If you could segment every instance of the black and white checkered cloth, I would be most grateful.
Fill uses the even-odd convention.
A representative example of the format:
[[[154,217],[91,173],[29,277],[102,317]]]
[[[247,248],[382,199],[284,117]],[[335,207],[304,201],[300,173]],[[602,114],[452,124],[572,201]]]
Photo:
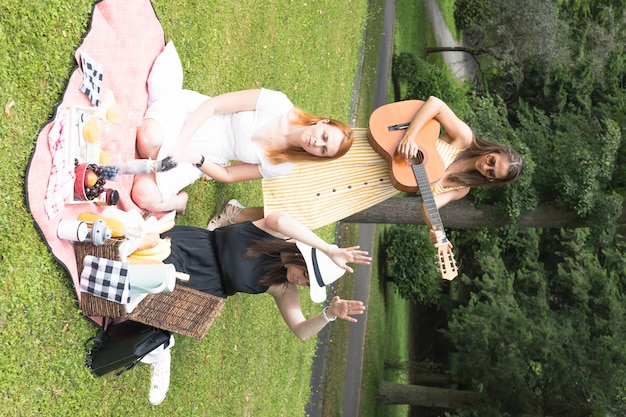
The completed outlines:
[[[109,259],[86,255],[83,262],[84,268],[80,277],[80,288],[82,292],[87,292],[99,297],[123,304],[128,304],[130,301],[130,284],[127,278],[128,266],[126,263]]]
[[[103,69],[102,65],[95,61],[85,52],[81,50],[81,64],[83,75],[83,81],[79,88],[89,99],[94,106],[98,106],[101,86],[103,78]]]

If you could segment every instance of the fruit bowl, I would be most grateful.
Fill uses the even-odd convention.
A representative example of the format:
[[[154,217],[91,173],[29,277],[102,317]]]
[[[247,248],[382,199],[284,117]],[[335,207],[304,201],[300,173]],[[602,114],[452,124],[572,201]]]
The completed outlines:
[[[99,173],[100,169],[96,164],[82,163],[75,166],[74,197],[74,199],[84,201],[89,201],[93,200],[103,192],[103,187],[106,181]]]

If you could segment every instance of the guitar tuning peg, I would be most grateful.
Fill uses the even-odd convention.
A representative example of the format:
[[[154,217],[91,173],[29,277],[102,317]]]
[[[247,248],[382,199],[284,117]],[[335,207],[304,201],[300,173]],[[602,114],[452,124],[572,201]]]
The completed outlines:
[[[454,256],[451,250],[447,249],[440,248],[437,252],[436,257],[439,271],[443,279],[450,280],[454,279],[458,274],[458,268],[455,261]]]

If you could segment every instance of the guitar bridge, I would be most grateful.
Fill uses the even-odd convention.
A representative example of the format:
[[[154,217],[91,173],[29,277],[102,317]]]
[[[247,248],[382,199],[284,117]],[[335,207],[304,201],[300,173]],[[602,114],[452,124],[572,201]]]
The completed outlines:
[[[393,132],[391,131],[404,130],[408,129],[410,122],[405,122],[407,123],[402,123],[388,126],[388,131]]]

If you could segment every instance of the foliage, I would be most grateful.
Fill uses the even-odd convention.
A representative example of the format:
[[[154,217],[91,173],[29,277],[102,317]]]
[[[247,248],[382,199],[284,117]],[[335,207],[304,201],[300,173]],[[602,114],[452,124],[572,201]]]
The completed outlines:
[[[567,152],[568,156],[551,162],[549,167],[542,161],[534,161],[542,167],[543,176],[535,181],[541,200],[548,199],[568,207],[574,205],[581,216],[599,212],[595,216],[603,222],[614,217],[620,198],[624,199],[626,147],[619,142],[624,134],[625,97],[624,82],[626,78],[626,52],[623,47],[625,37],[626,3],[612,0],[588,1],[567,1],[533,0],[525,2],[511,2],[503,0],[462,0],[455,3],[456,24],[465,30],[465,42],[480,59],[480,67],[486,77],[488,88],[492,95],[502,97],[506,106],[508,119],[514,129],[523,128],[519,138],[526,138],[526,132],[534,136],[534,142],[528,144],[535,157],[541,155],[550,160],[555,154],[537,152],[540,147],[548,148],[555,138],[568,138],[570,145],[578,147],[580,140],[594,148],[581,152]],[[564,173],[571,180],[557,181],[548,191],[546,178],[554,177],[553,171],[574,171],[580,156],[585,159],[591,154],[595,160],[597,152],[603,153],[601,160],[612,152],[616,153],[618,163],[611,163],[612,171],[608,181],[592,167],[584,167],[582,199],[574,203],[572,185],[576,176]],[[543,131],[541,140],[549,143],[541,144],[537,137],[537,126]],[[617,198],[606,188],[616,190],[621,195]],[[563,154],[564,147],[555,150]]]
[[[601,120],[587,117],[583,111],[571,111],[548,117],[540,111],[526,106],[519,114],[521,127],[520,132],[529,148],[533,150],[535,161],[543,169],[536,172],[534,184],[540,200],[546,202],[553,201],[564,206],[573,208],[581,217],[593,216],[598,223],[611,223],[621,212],[621,198],[614,196],[608,186],[614,172],[618,150],[621,146],[621,128],[611,119]]]
[[[406,299],[425,304],[436,304],[441,295],[441,279],[437,274],[433,259],[433,249],[428,239],[428,229],[423,226],[413,225],[393,225],[386,230],[384,238],[385,256],[388,278],[393,282],[398,293]]]
[[[454,16],[456,27],[460,30],[466,30],[471,29],[474,27],[480,26],[481,22],[489,19],[489,0],[456,0],[454,6]]]
[[[551,68],[553,63],[564,56],[564,49],[562,23],[558,18],[557,8],[551,0],[530,0],[522,3],[503,0],[468,0],[457,2],[455,13],[456,24],[464,29],[465,44],[474,51],[474,55],[481,58],[481,66],[490,79],[490,86],[493,92],[503,97],[510,103],[524,79],[526,65],[535,65],[545,70]]]
[[[600,415],[623,407],[620,397],[624,390],[623,371],[620,366],[626,354],[622,324],[626,310],[620,281],[614,273],[624,273],[623,263],[610,268],[588,249],[596,243],[589,229],[565,230],[548,230],[539,236],[533,229],[520,230],[516,237],[502,240],[503,232],[487,230],[490,240],[484,240],[474,255],[479,268],[472,273],[476,278],[463,284],[473,287],[468,302],[454,311],[446,335],[452,340],[462,357],[457,370],[462,378],[472,380],[475,389],[481,389],[486,400],[480,415],[496,415],[495,411],[512,415],[570,415],[575,416]]]
[[[511,2],[504,0],[466,0],[457,2],[457,24],[465,29],[465,43],[480,60],[480,65],[491,93],[502,96],[510,109],[509,116],[514,120],[516,108],[521,100],[543,110],[549,114],[562,110],[568,105],[591,112],[596,101],[603,101],[613,95],[623,95],[623,88],[616,84],[614,80],[623,78],[623,70],[624,12],[625,7],[610,0],[594,4],[593,12],[570,13],[573,2],[554,2],[550,0],[533,0],[525,2]]]
[[[450,72],[438,65],[433,65],[422,59],[418,58],[413,54],[404,52],[393,55],[392,68],[392,75],[394,83],[399,83],[405,85],[405,93],[401,100],[406,100],[415,99],[424,100],[432,95],[440,98],[454,108],[461,108],[466,104],[465,96],[468,91],[468,86],[455,80]]]
[[[482,137],[515,147],[524,157],[525,167],[522,177],[512,185],[474,190],[470,194],[475,203],[496,203],[503,214],[513,218],[539,204],[552,203],[575,209],[580,216],[595,220],[597,227],[577,230],[493,229],[464,229],[451,232],[462,274],[455,280],[457,299],[443,334],[453,342],[459,354],[458,367],[450,369],[458,378],[472,381],[468,389],[481,390],[486,400],[482,407],[448,413],[457,416],[474,416],[623,415],[625,405],[623,320],[626,272],[624,227],[614,225],[626,195],[626,149],[622,139],[626,125],[625,96],[624,3],[616,0],[511,2],[505,0],[456,0],[456,24],[464,29],[464,44],[473,50],[488,81],[488,94],[483,97],[466,96],[452,108]],[[406,60],[403,71],[410,73],[412,61]],[[442,296],[441,306],[452,300]]]
[[[606,19],[607,15],[612,15],[615,20],[618,16],[622,16],[626,7],[626,4],[620,0],[557,0],[556,2],[565,14],[574,19],[578,19],[582,20],[603,18],[607,20],[607,24],[612,24],[619,23],[619,21]]]
[[[523,178],[504,192],[512,192],[506,199],[518,203],[506,205],[512,218],[520,213],[509,208],[531,209],[537,202],[558,204],[575,210],[581,217],[594,220],[599,224],[609,224],[619,216],[624,196],[624,167],[626,148],[623,144],[625,105],[623,83],[625,75],[623,37],[623,8],[610,1],[593,3],[595,12],[581,13],[589,18],[574,14],[568,19],[557,13],[556,5],[542,0],[520,3],[497,0],[457,2],[457,17],[465,16],[469,21],[466,26],[471,39],[478,36],[483,47],[490,44],[487,54],[501,62],[489,78],[490,91],[504,98],[505,112],[513,130],[504,127],[495,132],[502,138],[508,138],[514,148],[521,150],[526,164]],[[498,201],[495,189],[472,192],[477,201]],[[470,112],[466,119],[474,129],[491,113]],[[535,24],[520,24],[525,19],[530,19],[528,12],[542,6],[550,13],[535,13]],[[561,2],[559,6],[571,10],[574,2]],[[492,128],[498,125],[498,119],[487,119]],[[544,45],[537,44],[537,33],[544,39]],[[501,65],[510,58],[513,66]],[[482,16],[477,21],[474,14]],[[534,170],[535,164],[542,169]],[[532,173],[529,178],[527,167]]]

